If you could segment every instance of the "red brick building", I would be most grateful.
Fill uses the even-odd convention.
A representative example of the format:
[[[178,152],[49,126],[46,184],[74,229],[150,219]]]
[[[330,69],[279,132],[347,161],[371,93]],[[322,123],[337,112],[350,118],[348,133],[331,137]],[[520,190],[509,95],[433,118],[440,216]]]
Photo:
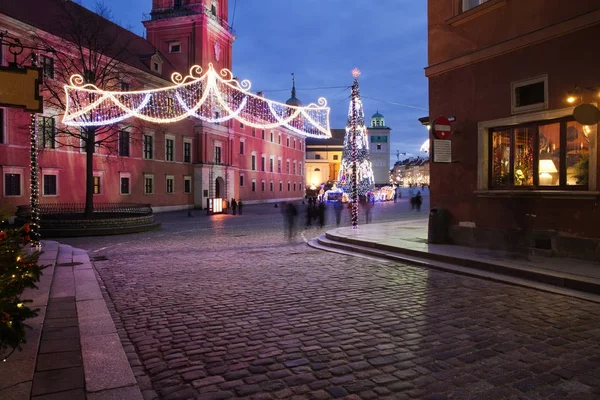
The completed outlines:
[[[598,103],[600,90],[599,53],[595,48],[600,32],[600,3],[596,0],[561,1],[557,0],[428,0],[428,64],[426,75],[429,79],[430,117],[455,116],[457,120],[452,123],[452,163],[431,163],[431,206],[447,208],[451,216],[450,238],[454,243],[478,246],[507,247],[533,247],[557,254],[600,260],[600,224],[597,125],[583,126],[573,119],[574,108],[581,103]]]
[[[232,120],[217,125],[190,119],[173,124],[152,125],[129,119],[126,125],[115,127],[119,131],[112,146],[97,148],[94,155],[94,202],[150,203],[156,211],[206,207],[208,198],[240,199],[247,203],[300,199],[303,195],[304,138],[284,128],[265,130],[246,127]],[[232,48],[234,37],[228,24],[228,0],[152,0],[151,20],[143,22],[148,32],[146,40],[72,2],[60,0],[27,0],[23,2],[0,2],[0,30],[30,45],[41,40],[66,54],[77,57],[73,36],[65,21],[86,21],[113,35],[116,43],[106,50],[106,57],[117,60],[119,90],[138,90],[172,85],[170,78],[173,71],[186,75],[191,65],[201,65],[204,69],[211,62],[217,71],[223,68],[232,69]],[[83,203],[85,199],[85,151],[74,138],[61,135],[60,109],[53,103],[46,102],[44,114],[38,116],[40,183],[40,203]],[[18,109],[0,107],[0,204],[29,204],[29,128],[30,114]],[[59,88],[74,71],[67,71],[56,54],[36,50],[38,63],[44,70],[45,80]],[[13,60],[7,46],[0,46],[0,64],[5,66]],[[31,50],[25,50],[16,60],[22,65],[31,65]],[[121,43],[126,51],[115,51]]]

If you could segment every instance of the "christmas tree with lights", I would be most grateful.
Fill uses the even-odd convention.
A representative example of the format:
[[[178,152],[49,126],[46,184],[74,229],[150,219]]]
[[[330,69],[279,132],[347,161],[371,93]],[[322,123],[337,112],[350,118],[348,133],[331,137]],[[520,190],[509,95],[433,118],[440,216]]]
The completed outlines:
[[[351,101],[349,106],[348,119],[344,141],[344,146],[339,176],[339,182],[341,187],[344,192],[350,194],[353,202],[356,196],[366,196],[366,193],[374,191],[374,177],[371,163],[368,152],[368,141],[362,101],[360,95],[358,80],[360,73],[357,68],[352,71],[354,78],[351,95]],[[353,178],[356,173],[356,179]]]

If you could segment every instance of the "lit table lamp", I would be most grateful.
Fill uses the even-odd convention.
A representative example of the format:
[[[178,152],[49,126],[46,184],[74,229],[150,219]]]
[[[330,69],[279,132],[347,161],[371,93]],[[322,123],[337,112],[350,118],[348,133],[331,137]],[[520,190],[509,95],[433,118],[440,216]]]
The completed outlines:
[[[539,185],[551,185],[553,179],[550,174],[558,172],[553,161],[549,159],[539,160]]]

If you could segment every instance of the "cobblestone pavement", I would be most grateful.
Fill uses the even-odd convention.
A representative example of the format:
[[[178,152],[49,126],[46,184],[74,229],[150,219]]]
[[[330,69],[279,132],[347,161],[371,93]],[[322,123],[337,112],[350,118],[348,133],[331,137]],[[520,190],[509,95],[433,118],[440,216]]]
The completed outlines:
[[[234,216],[222,216],[208,229],[119,237],[120,244],[93,253],[108,258],[95,264],[120,320],[125,348],[146,398],[183,399],[225,399],[229,398],[276,399],[509,399],[600,399],[600,305],[540,291],[394,263],[318,251],[307,247],[298,235],[292,242],[283,238],[279,218],[239,226],[228,222]],[[97,245],[89,238],[89,249]]]

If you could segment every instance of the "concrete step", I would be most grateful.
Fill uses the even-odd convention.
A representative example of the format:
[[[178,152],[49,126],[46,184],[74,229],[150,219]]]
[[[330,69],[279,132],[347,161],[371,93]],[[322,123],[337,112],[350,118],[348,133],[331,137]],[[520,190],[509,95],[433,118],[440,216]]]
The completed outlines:
[[[312,247],[348,255],[359,255],[374,258],[406,263],[417,266],[429,268],[506,283],[517,285],[570,296],[600,303],[600,281],[596,279],[544,270],[533,271],[529,268],[516,265],[509,267],[505,265],[496,265],[476,260],[462,259],[451,257],[429,257],[431,253],[399,248],[391,248],[387,246],[383,249],[372,243],[367,246],[354,243],[350,240],[338,241],[335,235],[325,234],[307,243]]]

